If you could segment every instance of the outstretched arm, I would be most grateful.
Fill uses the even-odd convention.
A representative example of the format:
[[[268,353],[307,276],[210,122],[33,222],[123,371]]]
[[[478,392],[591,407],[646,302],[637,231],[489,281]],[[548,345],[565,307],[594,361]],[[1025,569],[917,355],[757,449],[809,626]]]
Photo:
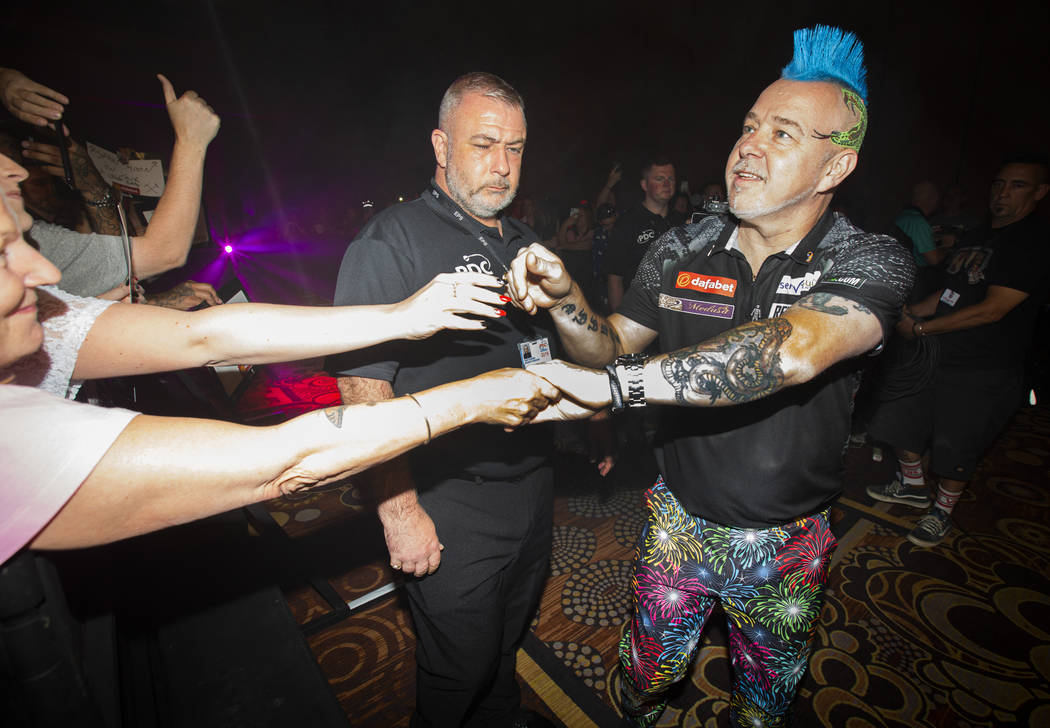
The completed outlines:
[[[187,91],[180,97],[176,97],[173,87],[164,76],[158,74],[167,108],[176,137],[166,185],[144,235],[133,239],[133,263],[136,276],[143,279],[182,266],[185,262],[196,228],[200,206],[204,164],[207,147],[218,132],[220,120],[208,104],[193,91]]]
[[[273,427],[247,427],[219,421],[141,416],[132,420],[70,500],[33,542],[35,548],[78,548],[105,543],[200,518],[351,475],[427,441],[467,423],[478,422],[517,426],[529,421],[558,392],[545,381],[522,370],[507,369],[416,393],[418,403],[407,397],[366,405],[334,407],[312,412]]]
[[[824,293],[814,293],[805,297],[778,317],[745,324],[700,343],[648,359],[642,373],[646,403],[654,404],[675,404],[689,406],[721,406],[747,403],[810,380],[834,364],[873,349],[881,339],[882,329],[876,316],[867,308],[848,299]],[[530,371],[545,377],[576,401],[590,408],[606,406],[611,401],[607,373],[559,364],[530,366]],[[622,392],[627,396],[629,376],[623,366],[616,369]]]
[[[195,311],[182,311],[154,306],[112,305],[95,322],[81,346],[73,376],[80,379],[140,374],[206,365],[271,363],[338,353],[396,339],[421,339],[445,328],[469,330],[484,329],[485,321],[461,316],[465,314],[495,318],[506,301],[492,288],[501,285],[494,277],[475,273],[441,274],[409,298],[397,304],[364,306],[326,307],[304,307],[263,304],[231,304]]]
[[[657,357],[647,364],[645,374],[647,400],[697,406],[716,406],[746,403],[772,394],[784,388],[807,382],[834,364],[872,350],[881,340],[882,330],[877,317],[867,308],[848,299],[824,293],[815,293],[804,297],[780,316],[742,325],[704,342]],[[653,400],[649,396],[649,385],[653,387]]]

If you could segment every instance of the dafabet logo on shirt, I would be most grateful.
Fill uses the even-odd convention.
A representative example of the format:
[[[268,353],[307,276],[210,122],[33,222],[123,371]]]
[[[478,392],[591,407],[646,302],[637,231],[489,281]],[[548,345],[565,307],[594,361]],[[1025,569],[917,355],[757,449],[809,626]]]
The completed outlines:
[[[681,289],[689,289],[703,292],[707,292],[728,297],[734,297],[737,284],[736,279],[698,274],[682,270],[677,276],[675,287]]]

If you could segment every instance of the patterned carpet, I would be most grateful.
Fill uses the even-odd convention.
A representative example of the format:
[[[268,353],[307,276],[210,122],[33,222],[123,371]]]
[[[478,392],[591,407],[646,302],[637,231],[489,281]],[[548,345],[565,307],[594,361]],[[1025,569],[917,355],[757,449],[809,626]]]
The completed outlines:
[[[863,493],[866,485],[888,480],[892,464],[874,461],[869,445],[847,451],[846,493],[833,510],[833,526],[839,542],[810,668],[801,685],[795,714],[801,726],[1050,726],[1050,424],[1050,407],[1021,410],[980,466],[973,485],[955,511],[953,532],[938,548],[920,550],[904,539],[920,512],[905,507],[874,503]],[[617,642],[626,617],[633,545],[643,523],[642,492],[655,475],[650,462],[622,462],[604,483],[591,473],[583,457],[559,456],[554,543],[550,577],[532,629],[519,655],[519,676],[528,706],[569,728],[616,726]],[[287,600],[353,726],[406,726],[413,697],[413,638],[409,616],[398,592],[389,593],[327,628],[314,631],[308,623],[333,610],[314,588],[289,589]],[[356,555],[323,575],[343,600],[353,600],[396,579],[387,566],[375,518],[349,482],[294,500],[272,501],[267,508],[292,539],[343,538],[356,545],[340,550]],[[715,612],[688,677],[677,687],[659,726],[725,726],[730,675],[722,616]],[[333,402],[330,379],[291,375],[275,384],[264,378],[246,394],[242,406],[265,420],[269,401],[278,410],[284,397],[296,411]]]

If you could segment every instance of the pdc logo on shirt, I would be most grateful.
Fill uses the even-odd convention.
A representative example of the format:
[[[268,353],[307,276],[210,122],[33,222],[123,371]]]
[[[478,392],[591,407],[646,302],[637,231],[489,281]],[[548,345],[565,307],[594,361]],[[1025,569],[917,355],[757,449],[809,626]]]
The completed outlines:
[[[728,297],[734,297],[737,284],[736,279],[704,275],[683,271],[678,274],[675,287],[681,289],[687,289],[710,293]]]

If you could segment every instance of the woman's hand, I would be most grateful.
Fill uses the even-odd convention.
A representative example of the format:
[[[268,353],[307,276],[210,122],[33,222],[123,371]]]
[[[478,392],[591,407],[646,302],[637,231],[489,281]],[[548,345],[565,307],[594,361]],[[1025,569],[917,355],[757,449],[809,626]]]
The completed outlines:
[[[83,194],[88,202],[100,202],[109,191],[109,186],[96,167],[84,147],[70,137],[68,127],[62,124],[63,138],[67,145],[76,188]],[[65,174],[59,145],[27,140],[22,142],[23,156],[41,163],[48,174],[64,179]],[[56,124],[49,124],[53,129]]]
[[[560,391],[546,380],[523,369],[508,368],[488,372],[467,381],[471,385],[464,395],[476,413],[473,421],[504,425],[508,431],[530,422],[541,412],[561,396]]]
[[[506,368],[488,372],[469,379],[457,381],[414,394],[429,422],[433,432],[444,432],[466,424],[482,423],[502,425],[509,431],[528,423],[541,411],[560,396],[558,389],[545,380],[523,369]]]
[[[588,418],[609,406],[611,397],[607,372],[600,370],[590,369],[559,360],[533,365],[527,370],[549,381],[564,395],[560,399],[538,414],[534,421],[538,423],[543,422]]]
[[[404,339],[421,339],[426,338],[443,329],[468,330],[482,330],[488,325],[485,320],[464,317],[469,315],[487,318],[497,318],[507,315],[503,308],[511,299],[497,290],[503,287],[503,283],[493,276],[479,273],[442,273],[410,297],[395,305],[394,312],[398,319],[404,321]]]

